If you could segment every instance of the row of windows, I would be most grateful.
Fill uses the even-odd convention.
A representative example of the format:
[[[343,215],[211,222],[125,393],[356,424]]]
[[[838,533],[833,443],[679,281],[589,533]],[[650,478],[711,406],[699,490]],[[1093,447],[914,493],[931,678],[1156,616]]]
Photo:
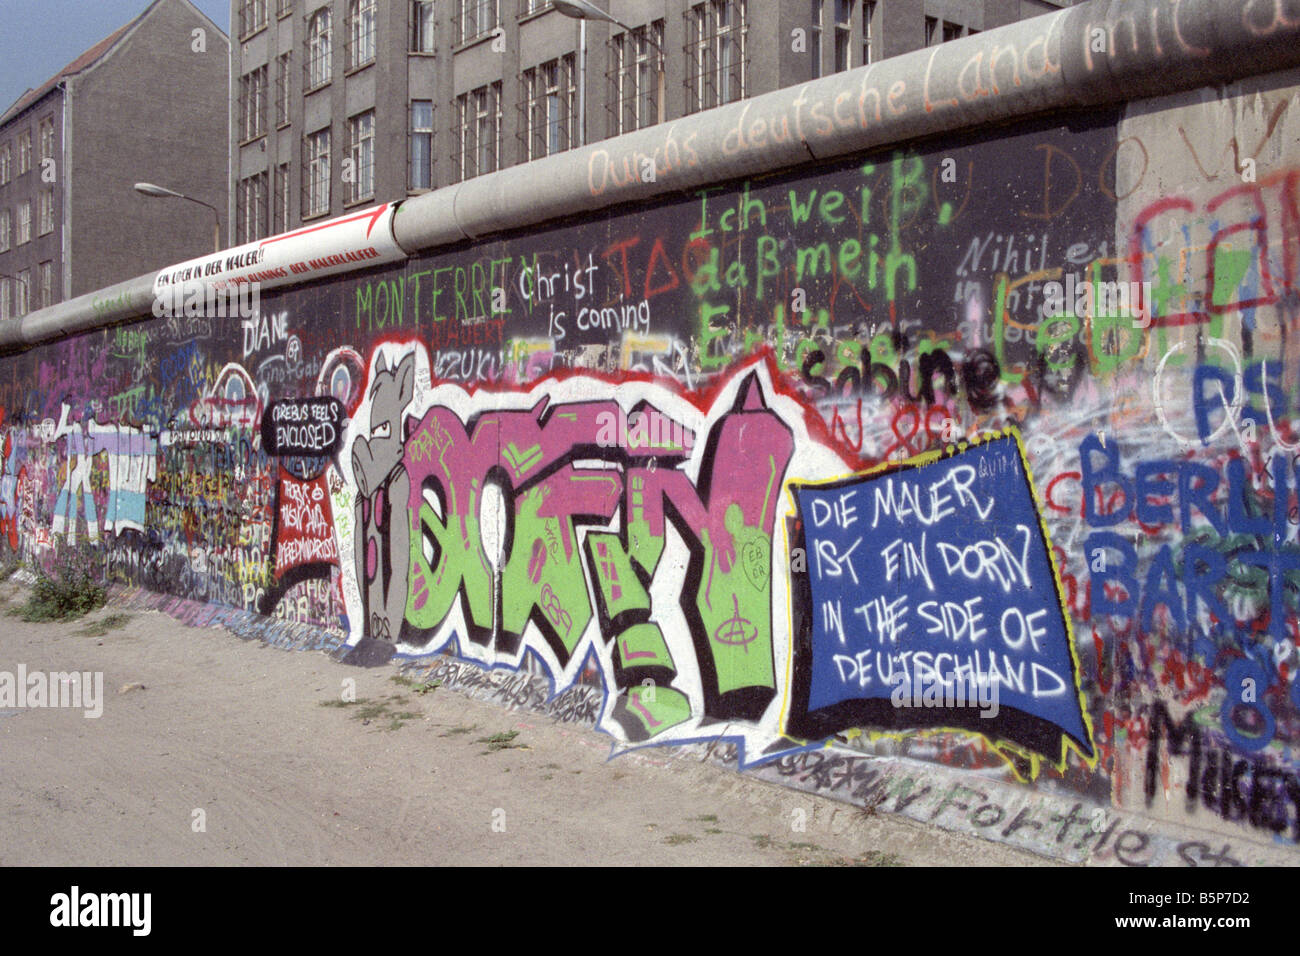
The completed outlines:
[[[32,278],[30,269],[21,270],[16,277],[0,276],[0,319],[7,319],[24,315],[32,309],[31,296]],[[44,308],[55,304],[54,275],[53,260],[39,263],[37,270],[37,308]]]
[[[578,143],[578,97],[575,54],[569,54],[522,72],[519,134],[524,158],[531,160],[570,149]],[[655,122],[660,94],[656,83],[660,70],[653,51],[662,36],[663,20],[618,38],[618,67],[613,77],[614,119],[618,133]],[[458,134],[453,145],[452,170],[456,179],[467,179],[499,169],[502,150],[502,83],[497,81],[456,97],[452,104]],[[286,163],[276,169],[274,212],[276,223],[268,223],[266,173],[240,180],[236,206],[236,237],[242,244],[267,235],[268,226],[282,227],[289,222]],[[347,163],[343,180],[345,205],[374,199],[375,113],[371,109],[347,120]],[[301,211],[304,219],[328,213],[331,206],[331,130],[327,127],[304,136],[302,150]],[[434,101],[414,100],[410,104],[408,186],[412,190],[431,189],[434,183],[433,125]],[[263,107],[246,105],[251,96],[241,102],[241,140],[258,134]],[[256,80],[253,89],[261,89],[261,80]]]
[[[14,246],[20,246],[32,240],[32,202],[28,200],[16,205],[16,218],[9,208],[0,209],[0,252],[7,252]],[[41,192],[38,198],[37,213],[37,236],[43,236],[54,231],[54,197],[52,188]]]
[[[965,35],[979,34],[980,30],[964,28],[961,24],[949,21],[941,21],[937,18],[926,16],[925,21],[925,46],[929,47],[942,42],[949,42],[960,38]]]
[[[16,140],[17,152],[17,171],[13,172],[13,148],[10,142],[0,143],[0,186],[9,183],[14,175],[21,175],[31,170],[33,157],[32,148],[33,144],[31,130],[26,130],[18,135]],[[54,121],[52,116],[41,120],[38,125],[39,133],[40,162],[54,158],[55,142]]]
[[[239,37],[243,39],[266,26],[268,13],[268,0],[241,0],[239,11]],[[292,12],[293,0],[275,0],[275,11],[277,17],[283,17]]]
[[[689,42],[688,113],[742,98],[745,86],[746,0],[708,0],[692,7],[688,13]],[[663,20],[614,40],[617,73],[639,73],[633,93],[631,81],[618,97],[632,112],[650,107],[659,116],[661,93],[649,91],[663,67]],[[323,6],[308,15],[303,68],[303,92],[311,92],[331,82],[333,73],[332,8]],[[349,0],[346,61],[348,71],[376,60],[376,0]],[[262,66],[240,78],[240,141],[262,135],[268,81]],[[457,18],[458,37],[463,41],[496,31],[500,25],[500,0],[460,0]],[[436,28],[435,5],[431,0],[416,0],[411,5],[411,52],[434,53]],[[287,122],[289,87],[289,53],[278,57],[276,79],[277,123]],[[520,15],[546,10],[551,3],[538,0],[520,0]],[[247,21],[265,25],[264,6],[245,4],[254,14],[261,8],[262,18]],[[647,120],[642,115],[634,126],[622,125],[620,129],[643,126]]]
[[[236,242],[247,243],[270,234],[284,231],[290,222],[289,199],[289,164],[281,163],[274,171],[273,191],[268,191],[267,173],[261,173],[242,179],[237,186],[236,207]],[[344,203],[351,204],[372,200],[375,193],[375,113],[371,110],[348,119],[347,125],[348,149],[343,175]],[[301,212],[304,219],[329,213],[331,203],[331,130],[326,128],[306,135],[302,144]]]

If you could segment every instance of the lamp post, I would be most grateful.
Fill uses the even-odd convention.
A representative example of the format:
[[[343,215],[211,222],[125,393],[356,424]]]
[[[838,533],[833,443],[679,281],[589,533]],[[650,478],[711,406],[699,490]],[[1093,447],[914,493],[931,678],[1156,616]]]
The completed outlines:
[[[580,86],[579,91],[579,111],[581,116],[582,144],[586,143],[585,133],[586,41],[585,22],[590,19],[604,20],[618,26],[631,35],[634,29],[593,4],[588,0],[553,0],[555,9],[563,15],[581,21],[579,61]],[[665,115],[664,93],[665,81],[665,52],[647,25],[645,37],[658,51],[657,64],[657,123],[663,123]]]
[[[219,216],[218,210],[210,204],[175,191],[147,182],[139,182],[134,184],[134,189],[143,195],[158,198],[178,198],[199,204],[211,210],[214,216],[214,229],[213,233],[214,247],[214,252],[220,252],[221,246]]]

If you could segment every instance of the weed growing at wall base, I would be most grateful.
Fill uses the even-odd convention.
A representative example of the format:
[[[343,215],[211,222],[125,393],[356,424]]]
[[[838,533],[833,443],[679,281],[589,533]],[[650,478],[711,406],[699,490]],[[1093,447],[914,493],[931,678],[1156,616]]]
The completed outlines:
[[[83,547],[65,553],[62,562],[52,574],[43,567],[36,568],[36,579],[27,601],[10,612],[27,622],[57,621],[79,618],[103,606],[108,599],[93,551]]]

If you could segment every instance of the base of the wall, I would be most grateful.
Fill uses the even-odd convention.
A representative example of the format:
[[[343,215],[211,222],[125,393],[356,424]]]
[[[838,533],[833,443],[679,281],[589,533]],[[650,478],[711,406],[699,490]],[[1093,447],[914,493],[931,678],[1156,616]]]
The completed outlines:
[[[1074,794],[997,779],[984,772],[955,769],[908,758],[867,755],[833,742],[765,762],[750,753],[742,768],[739,750],[722,726],[713,740],[654,748],[654,754],[711,763],[757,779],[861,808],[862,813],[890,813],[920,823],[988,840],[1062,862],[1090,866],[1295,866],[1298,848],[1290,840],[1267,843],[1235,824],[1212,821],[1214,829],[1167,821],[1097,803]],[[553,694],[551,681],[542,674],[485,668],[445,653],[410,657],[395,655],[392,643],[367,638],[350,647],[340,632],[136,588],[112,587],[109,602],[125,608],[159,610],[194,628],[221,626],[245,640],[258,640],[285,650],[321,650],[343,663],[370,668],[396,662],[405,675],[511,709],[527,710],[567,723],[597,729],[607,700],[601,687],[578,683]],[[615,742],[611,758],[628,749]]]

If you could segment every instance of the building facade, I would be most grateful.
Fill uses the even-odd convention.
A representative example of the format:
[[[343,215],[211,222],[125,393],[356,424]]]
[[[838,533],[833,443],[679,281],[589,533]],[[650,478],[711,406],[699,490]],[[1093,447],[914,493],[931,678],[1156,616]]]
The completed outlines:
[[[76,59],[39,87],[24,94],[0,117],[0,318],[11,318],[211,250],[213,227],[211,213],[188,202],[147,198],[132,190],[135,181],[150,181],[209,202],[224,214],[226,206],[226,161],[221,152],[202,148],[202,143],[223,142],[228,132],[229,40],[225,33],[187,0],[155,0],[144,12]]]
[[[596,5],[625,26],[600,19],[575,20],[546,0],[232,0],[231,216],[235,242],[246,242],[377,202],[392,201],[628,131],[1068,6],[1072,0],[596,0]]]

